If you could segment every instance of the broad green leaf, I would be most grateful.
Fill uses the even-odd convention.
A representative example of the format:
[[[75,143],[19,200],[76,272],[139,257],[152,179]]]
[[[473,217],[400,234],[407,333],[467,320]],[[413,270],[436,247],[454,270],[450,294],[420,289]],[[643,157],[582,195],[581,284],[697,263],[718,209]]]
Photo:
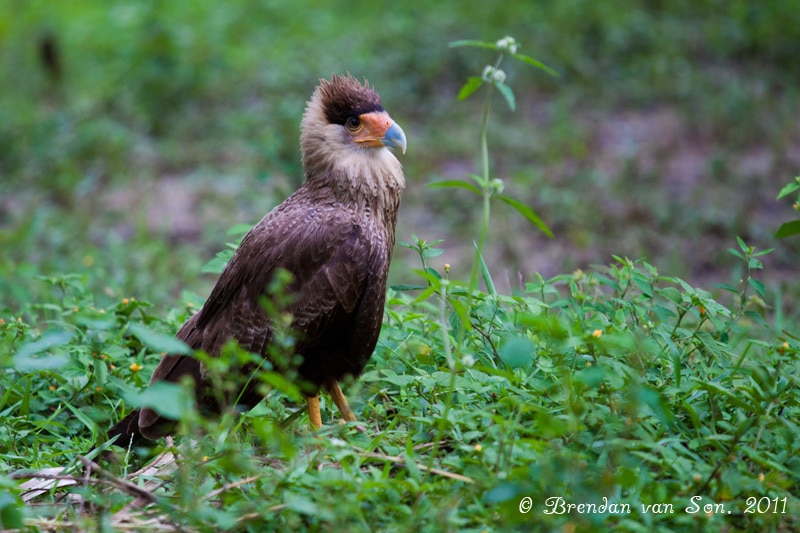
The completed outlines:
[[[226,249],[217,253],[215,257],[210,260],[201,267],[201,272],[205,273],[218,274],[222,273],[222,272],[234,254],[234,250]]]
[[[22,512],[20,510],[17,498],[9,491],[0,492],[0,524],[3,530],[23,530],[24,524]]]
[[[513,92],[510,86],[504,83],[496,83],[496,86],[507,102],[511,111],[515,111],[515,97]]]
[[[396,285],[392,285],[390,288],[394,291],[399,292],[414,290],[423,290],[428,288],[428,285],[406,284],[400,284]]]
[[[783,187],[777,197],[777,201],[788,195],[800,189],[800,177],[796,177],[794,183],[790,183]]]
[[[745,257],[742,253],[737,250],[733,248],[728,248],[728,252],[740,259],[745,260]]]
[[[764,297],[765,293],[765,285],[761,281],[750,278],[748,281],[749,285],[753,288],[760,297]]]
[[[775,238],[784,238],[800,234],[800,220],[795,220],[782,224],[779,229],[775,234]]]
[[[464,46],[485,48],[490,49],[497,49],[496,43],[476,40],[459,40],[457,41],[453,41],[448,44],[449,47],[464,47]]]
[[[642,386],[637,389],[636,399],[650,408],[656,417],[660,419],[663,424],[670,424],[675,419],[668,401],[656,390],[648,386]]]
[[[659,295],[664,297],[676,304],[680,304],[682,302],[682,298],[681,294],[679,290],[673,287],[664,287],[656,291]]]
[[[45,333],[38,339],[34,341],[28,341],[21,346],[14,356],[13,361],[14,368],[18,371],[23,372],[27,372],[39,370],[50,370],[59,368],[66,364],[69,360],[67,356],[62,354],[53,354],[51,353],[41,357],[33,357],[41,353],[66,344],[73,338],[73,334],[66,331],[51,331]]]
[[[193,406],[193,398],[189,391],[177,384],[161,381],[153,384],[142,392],[123,392],[126,402],[137,408],[147,407],[172,420],[177,420],[189,413]]]
[[[128,326],[128,331],[137,338],[150,349],[156,352],[175,354],[191,354],[192,350],[182,341],[170,335],[155,331],[139,323],[130,323]]]
[[[519,60],[541,69],[556,77],[561,76],[555,70],[548,66],[526,55],[518,53],[515,53],[511,56]]]
[[[546,225],[535,213],[533,210],[521,202],[505,195],[499,194],[494,196],[495,197],[513,207],[521,214],[540,229],[544,233],[549,237],[553,239],[554,235]]]
[[[427,259],[432,258],[438,257],[444,253],[444,249],[438,248],[432,248],[427,248],[421,252],[422,257]]]
[[[728,283],[712,283],[711,286],[717,288],[736,294],[740,293],[739,292],[739,288],[735,286]]]
[[[428,183],[426,187],[433,188],[461,188],[469,190],[479,195],[482,194],[479,188],[473,184],[462,180],[447,180],[444,181]]]
[[[531,364],[533,360],[534,345],[529,338],[520,336],[511,336],[506,339],[499,351],[500,358],[511,368],[523,367]]]
[[[464,86],[460,89],[457,99],[460,101],[466,99],[480,88],[483,83],[483,79],[480,77],[469,77],[467,81]]]
[[[736,238],[737,242],[740,247],[740,248],[745,254],[750,253],[752,252],[751,247],[747,245],[744,241],[744,240],[737,236]]]

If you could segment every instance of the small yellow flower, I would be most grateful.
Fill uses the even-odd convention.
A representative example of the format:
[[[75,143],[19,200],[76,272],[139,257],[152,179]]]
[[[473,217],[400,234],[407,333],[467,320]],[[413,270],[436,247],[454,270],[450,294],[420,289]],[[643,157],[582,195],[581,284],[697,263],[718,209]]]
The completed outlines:
[[[445,273],[449,273],[451,268],[451,266],[449,263],[445,263],[443,267],[445,272]]]
[[[603,331],[601,329],[597,329],[592,332],[592,336],[596,338],[599,338],[603,335]]]
[[[479,452],[483,449],[482,448],[481,444],[475,444],[474,446],[474,450],[477,452]]]
[[[56,387],[52,385],[50,385],[49,388],[50,391],[55,391],[56,389]]]
[[[763,483],[765,476],[763,472],[758,474],[758,481],[761,483]]]
[[[124,306],[125,305],[128,305],[130,301],[128,298],[123,298],[122,302]]]
[[[96,388],[95,386],[95,390],[98,392],[100,392],[104,389],[102,387],[98,386]]]
[[[130,368],[131,371],[136,372],[140,371],[143,367],[140,365],[136,363],[132,363],[129,368]]]

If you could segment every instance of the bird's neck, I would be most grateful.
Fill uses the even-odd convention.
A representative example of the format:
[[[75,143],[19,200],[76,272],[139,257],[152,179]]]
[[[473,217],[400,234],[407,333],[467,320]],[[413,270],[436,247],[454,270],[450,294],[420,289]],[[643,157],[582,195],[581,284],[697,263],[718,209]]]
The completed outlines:
[[[328,196],[332,196],[335,201],[359,211],[368,210],[376,215],[387,218],[386,222],[394,225],[405,183],[402,167],[392,153],[385,149],[356,150],[344,156],[315,161],[304,160],[306,168],[306,187],[313,191],[318,191]]]

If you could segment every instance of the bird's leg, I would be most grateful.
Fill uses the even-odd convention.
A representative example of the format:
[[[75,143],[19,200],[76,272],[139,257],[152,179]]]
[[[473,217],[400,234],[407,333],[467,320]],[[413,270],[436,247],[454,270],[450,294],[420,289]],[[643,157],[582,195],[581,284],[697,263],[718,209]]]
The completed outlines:
[[[319,395],[315,394],[314,396],[310,396],[306,398],[307,405],[309,417],[311,424],[317,429],[322,427],[319,399]]]
[[[327,389],[333,400],[337,406],[343,419],[350,422],[357,420],[349,406],[348,402],[339,385],[335,380],[330,380],[327,384]]]

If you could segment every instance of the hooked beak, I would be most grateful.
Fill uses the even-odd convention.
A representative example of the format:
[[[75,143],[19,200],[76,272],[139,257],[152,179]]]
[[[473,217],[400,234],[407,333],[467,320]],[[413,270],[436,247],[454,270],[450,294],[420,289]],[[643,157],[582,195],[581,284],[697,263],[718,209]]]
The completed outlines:
[[[397,148],[401,149],[403,154],[405,154],[407,146],[407,142],[405,134],[400,126],[395,123],[393,123],[386,131],[381,139],[382,145],[392,148]]]

